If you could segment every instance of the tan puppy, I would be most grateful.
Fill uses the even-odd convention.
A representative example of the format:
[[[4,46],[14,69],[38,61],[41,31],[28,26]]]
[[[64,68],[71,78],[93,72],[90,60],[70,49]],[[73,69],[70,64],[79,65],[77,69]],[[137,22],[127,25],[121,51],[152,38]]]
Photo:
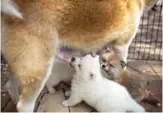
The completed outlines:
[[[126,61],[128,52],[128,48],[136,33],[143,10],[147,4],[155,2],[157,0],[13,0],[19,7],[21,13],[23,17],[23,20],[19,20],[18,18],[12,18],[6,15],[2,15],[2,51],[5,58],[8,62],[11,68],[12,73],[20,80],[21,92],[20,99],[17,105],[18,111],[33,111],[36,99],[40,93],[44,86],[51,72],[55,54],[56,56],[56,50],[58,47],[65,46],[74,49],[79,52],[86,53],[92,51],[96,51],[100,49],[107,44],[113,44],[119,51],[122,60]],[[8,12],[7,14],[14,14]]]
[[[158,100],[153,96],[152,92],[151,92],[146,88],[147,86],[150,82],[149,80],[144,80],[139,77],[135,76],[132,76],[129,71],[125,68],[126,69],[121,68],[123,67],[121,62],[120,55],[116,53],[112,50],[108,50],[104,53],[101,56],[102,60],[105,61],[102,65],[102,68],[107,72],[109,77],[107,78],[111,78],[113,80],[126,87],[132,96],[134,98],[139,102],[146,99],[149,102],[156,105],[156,106],[160,106],[160,104]],[[149,96],[153,97],[149,100]]]

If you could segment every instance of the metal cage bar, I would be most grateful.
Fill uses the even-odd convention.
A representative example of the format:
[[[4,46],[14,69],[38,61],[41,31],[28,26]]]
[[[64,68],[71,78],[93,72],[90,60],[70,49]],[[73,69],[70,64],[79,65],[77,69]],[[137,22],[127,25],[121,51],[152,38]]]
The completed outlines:
[[[156,5],[149,11],[143,14],[143,16],[142,16],[138,31],[135,38],[130,46],[129,50],[129,54],[128,59],[141,60],[162,60],[162,51],[163,53],[162,46],[162,2],[160,5]]]

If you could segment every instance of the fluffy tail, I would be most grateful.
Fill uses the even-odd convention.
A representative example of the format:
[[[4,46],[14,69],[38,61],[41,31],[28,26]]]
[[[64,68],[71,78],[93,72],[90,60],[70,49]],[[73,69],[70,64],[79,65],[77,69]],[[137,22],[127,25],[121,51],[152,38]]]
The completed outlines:
[[[17,17],[18,18],[23,19],[23,17],[19,10],[18,9],[17,5],[11,0],[1,0],[2,4],[1,2],[1,12],[8,15]]]

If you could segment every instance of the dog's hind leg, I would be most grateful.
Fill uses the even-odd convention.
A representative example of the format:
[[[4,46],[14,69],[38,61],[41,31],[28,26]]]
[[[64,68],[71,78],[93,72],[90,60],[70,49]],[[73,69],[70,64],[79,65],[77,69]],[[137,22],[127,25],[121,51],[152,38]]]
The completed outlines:
[[[21,26],[21,29],[14,28],[9,30],[7,33],[6,31],[6,36],[3,41],[3,45],[2,48],[5,58],[9,64],[11,68],[12,73],[17,76],[17,77],[20,82],[20,95],[19,100],[17,104],[17,108],[19,112],[24,112],[24,111],[28,112],[32,112],[34,109],[35,104],[36,100],[43,88],[48,78],[51,73],[51,70],[53,65],[53,61],[55,54],[55,49],[57,45],[57,34],[54,29],[51,29],[52,31],[53,30],[51,35],[49,35],[50,29],[48,30],[47,31],[46,36],[43,31],[39,32],[44,34],[41,35],[33,35],[28,32],[28,30],[24,30]],[[12,29],[16,29],[20,32],[15,33],[11,32],[11,31],[15,31]]]

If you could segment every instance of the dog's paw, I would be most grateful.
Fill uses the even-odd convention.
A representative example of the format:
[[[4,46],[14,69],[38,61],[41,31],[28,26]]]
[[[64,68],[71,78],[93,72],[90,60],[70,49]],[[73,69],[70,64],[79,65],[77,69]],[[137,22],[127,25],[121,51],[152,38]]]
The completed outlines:
[[[68,107],[69,105],[69,104],[68,100],[66,100],[62,102],[62,104],[64,107]]]
[[[48,88],[49,93],[55,93],[57,91],[52,87],[50,88]]]

